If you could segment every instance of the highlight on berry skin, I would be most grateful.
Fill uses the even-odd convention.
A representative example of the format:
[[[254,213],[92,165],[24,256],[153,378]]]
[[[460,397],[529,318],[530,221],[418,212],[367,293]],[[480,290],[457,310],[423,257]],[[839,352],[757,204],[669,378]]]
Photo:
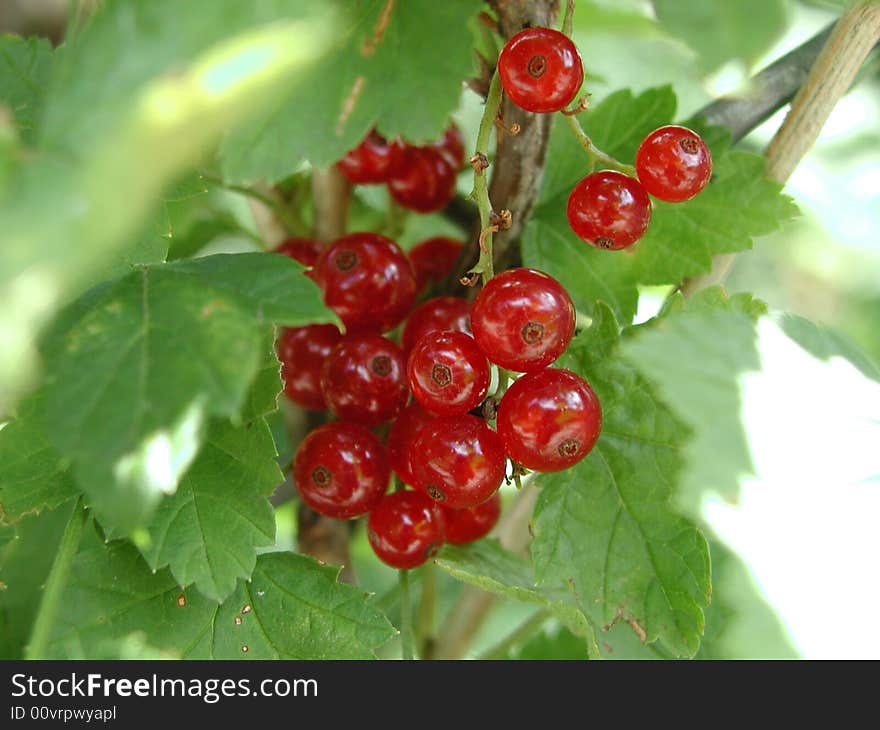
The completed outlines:
[[[641,143],[636,154],[635,165],[640,183],[650,195],[667,202],[681,202],[693,198],[703,190],[712,176],[712,158],[709,149],[699,134],[683,126],[669,125],[653,130]]]

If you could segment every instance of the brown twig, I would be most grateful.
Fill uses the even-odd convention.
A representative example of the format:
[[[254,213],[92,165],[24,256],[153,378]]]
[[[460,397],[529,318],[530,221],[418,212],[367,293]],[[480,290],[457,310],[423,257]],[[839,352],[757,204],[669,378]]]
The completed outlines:
[[[489,189],[489,198],[497,207],[509,209],[514,214],[511,227],[494,236],[493,245],[495,266],[500,269],[508,268],[517,255],[515,243],[529,217],[540,188],[553,115],[532,114],[518,107],[505,98],[502,103],[500,116],[506,129],[518,128],[518,134],[499,134]],[[527,26],[553,26],[559,10],[559,0],[489,0],[498,18],[498,28],[503,38],[509,38]],[[475,228],[461,256],[458,269],[447,280],[445,290],[460,293],[458,282],[471,267],[478,254],[481,229]]]

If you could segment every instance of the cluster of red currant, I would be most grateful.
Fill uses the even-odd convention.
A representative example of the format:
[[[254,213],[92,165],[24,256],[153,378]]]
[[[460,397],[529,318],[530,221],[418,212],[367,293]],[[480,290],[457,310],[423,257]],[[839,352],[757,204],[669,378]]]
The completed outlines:
[[[567,215],[570,226],[579,238],[599,248],[614,250],[628,248],[644,235],[652,218],[650,195],[667,202],[681,202],[696,196],[709,182],[712,171],[712,159],[706,144],[696,132],[682,126],[668,125],[655,130],[645,137],[638,149],[635,160],[636,178],[616,170],[604,169],[588,174],[572,190],[568,200]],[[510,39],[499,56],[498,71],[504,91],[515,104],[529,111],[540,113],[563,111],[576,97],[584,78],[583,64],[577,48],[565,34],[549,28],[537,27],[523,30]]]
[[[292,238],[278,250],[301,261],[345,326],[344,337],[334,325],[315,325],[285,330],[278,345],[287,396],[307,408],[328,410],[337,419],[313,430],[300,445],[293,464],[294,481],[304,502],[321,514],[344,520],[368,514],[368,539],[379,558],[395,568],[410,569],[422,564],[445,542],[467,543],[490,532],[500,513],[499,489],[512,463],[511,477],[527,469],[544,472],[565,470],[586,456],[599,438],[602,416],[600,404],[589,384],[570,370],[549,367],[567,348],[575,332],[575,310],[567,291],[549,275],[529,268],[510,269],[488,280],[472,302],[454,297],[434,297],[413,308],[424,286],[451,273],[463,244],[444,238],[428,239],[406,255],[392,240],[376,233],[352,233],[323,248],[313,241]],[[712,160],[702,138],[687,128],[670,126],[653,131],[639,146],[633,176],[606,169],[589,174],[574,187],[568,202],[568,219],[577,236],[597,247],[621,250],[643,236],[652,215],[649,194],[666,201],[689,200],[708,183]],[[418,147],[372,133],[337,164],[342,173],[355,184],[386,183],[397,203],[420,212],[439,210],[451,200],[465,151],[459,130],[452,124],[440,142]],[[518,106],[535,113],[562,111],[574,100],[584,79],[583,65],[576,47],[565,34],[546,28],[527,28],[513,37],[499,55],[498,72],[503,90]],[[387,492],[392,470],[408,489]],[[372,430],[391,422],[384,444]],[[594,157],[633,170],[598,152],[587,139]],[[400,344],[386,335],[403,323]]]
[[[424,270],[421,252],[437,248],[450,252],[458,243],[429,240],[406,255],[392,240],[375,233],[353,233],[333,242],[316,257],[308,241],[289,241],[278,249],[312,265],[308,273],[321,287],[326,302],[347,327],[344,337],[334,325],[314,325],[284,330],[278,344],[287,396],[307,408],[329,410],[338,420],[319,426],[304,439],[294,459],[293,476],[301,498],[319,513],[342,520],[368,514],[368,539],[381,560],[397,568],[416,568],[445,542],[466,543],[487,535],[499,517],[499,488],[506,477],[508,457],[518,467],[548,472],[567,468],[583,458],[595,444],[601,427],[601,410],[594,392],[584,380],[568,370],[548,367],[567,347],[575,331],[575,311],[569,296],[556,280],[540,272],[524,268],[508,270],[488,281],[472,303],[456,297],[432,297],[413,308],[419,287],[416,273],[445,275],[455,260],[450,258],[445,269],[432,259],[433,272]],[[492,362],[501,370],[500,380],[507,381],[510,371],[521,373],[498,401],[499,389],[489,402]],[[387,493],[391,471],[414,490]],[[391,421],[385,444],[371,430]],[[385,334],[404,322],[399,345]]]
[[[455,195],[456,175],[462,166],[464,158],[464,143],[459,129],[453,124],[448,127],[442,139],[438,142],[422,146],[411,145],[400,139],[388,141],[373,130],[360,144],[336,164],[338,168],[352,184],[386,184],[394,200],[404,207],[422,213],[434,212],[445,207]]]

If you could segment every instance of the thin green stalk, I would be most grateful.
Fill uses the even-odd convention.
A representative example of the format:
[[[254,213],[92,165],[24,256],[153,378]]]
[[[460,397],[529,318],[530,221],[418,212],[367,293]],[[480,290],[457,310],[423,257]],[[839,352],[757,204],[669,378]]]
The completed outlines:
[[[595,169],[597,164],[601,164],[603,167],[613,169],[628,175],[635,177],[637,172],[633,166],[624,164],[597,148],[589,137],[582,128],[576,116],[572,115],[565,115],[565,119],[581,146],[587,154],[590,159],[590,165],[591,169]]]
[[[400,598],[401,626],[401,639],[402,659],[406,660],[410,660],[414,659],[413,648],[413,634],[412,609],[410,597],[409,582],[409,571],[405,570],[399,570]]]
[[[31,660],[45,659],[46,651],[60,605],[61,598],[69,576],[70,567],[79,547],[82,532],[87,516],[82,497],[80,497],[66,526],[42,594],[28,645],[25,651],[25,658]]]
[[[575,0],[567,0],[566,8],[562,26],[562,32],[567,36],[571,36],[573,29],[573,17],[575,6]]]
[[[206,181],[217,185],[235,193],[250,197],[271,209],[274,214],[290,234],[304,227],[302,222],[292,215],[289,209],[278,201],[248,186],[226,183],[222,179],[209,175],[202,174],[201,177]]]
[[[421,569],[422,584],[417,629],[416,633],[419,656],[426,659],[431,657],[434,637],[434,622],[436,602],[437,586],[436,571],[433,562],[429,561]]]
[[[471,197],[478,206],[481,228],[481,243],[479,260],[471,272],[482,275],[484,284],[494,276],[492,207],[488,192],[488,177],[485,169],[481,169],[480,164],[475,164],[474,185]],[[492,78],[487,96],[483,115],[480,124],[476,144],[476,155],[485,159],[488,165],[488,157],[490,136],[496,122],[502,98],[500,77],[497,71]]]
[[[387,236],[393,240],[397,240],[404,232],[408,215],[408,211],[404,207],[399,204],[389,195],[387,222]]]
[[[535,613],[512,632],[480,655],[477,659],[486,660],[504,658],[512,648],[522,643],[533,635],[544,625],[551,615],[549,611],[542,609]]]

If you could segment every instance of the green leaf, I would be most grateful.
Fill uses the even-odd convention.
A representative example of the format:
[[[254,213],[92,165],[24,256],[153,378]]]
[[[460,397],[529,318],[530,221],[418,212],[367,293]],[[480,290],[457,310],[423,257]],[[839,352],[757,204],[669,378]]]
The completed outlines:
[[[21,402],[17,417],[0,430],[0,523],[16,523],[26,515],[39,513],[47,507],[53,509],[80,493],[68,469],[68,465],[47,438],[43,408],[43,393],[39,391]]]
[[[283,383],[281,377],[281,366],[275,352],[275,334],[274,329],[267,330],[264,336],[264,343],[262,348],[263,360],[247,396],[241,415],[242,421],[250,421],[270,414],[278,410],[278,398],[283,388]]]
[[[582,637],[577,636],[563,626],[549,632],[542,632],[519,646],[512,647],[505,658],[516,660],[582,660],[587,658]]]
[[[610,628],[618,624],[629,627],[643,643],[657,641],[675,656],[694,656],[705,624],[702,609],[710,602],[710,570],[707,543],[696,527],[676,514],[669,502],[681,468],[680,448],[685,433],[680,423],[654,395],[649,385],[632,367],[615,356],[614,343],[618,329],[610,309],[600,307],[591,328],[577,337],[559,364],[582,374],[595,389],[603,408],[603,427],[600,439],[588,457],[569,470],[537,477],[543,489],[534,513],[532,553],[539,585],[570,585],[580,607],[596,627]]]
[[[141,631],[150,647],[173,651],[185,658],[242,659],[373,659],[373,650],[394,636],[394,629],[357,588],[336,582],[337,569],[319,566],[313,559],[290,553],[270,553],[259,556],[252,581],[240,584],[234,594],[219,606],[194,592],[181,591],[167,570],[153,574],[135,549],[122,541],[87,547],[77,556],[62,603],[68,608],[62,613],[50,649],[51,657],[92,656],[100,645]]]
[[[586,642],[594,655],[598,654],[594,632],[583,612],[572,603],[570,590],[562,585],[552,588],[548,586],[536,587],[532,566],[525,560],[504,549],[496,540],[481,540],[471,545],[465,546],[447,545],[434,560],[439,567],[457,579],[496,594],[547,608],[574,633]]]
[[[32,625],[38,609],[44,583],[49,573],[59,544],[72,510],[73,505],[69,503],[55,510],[45,510],[38,515],[26,515],[14,526],[0,526],[6,542],[0,549],[0,659],[20,659],[30,636]]]
[[[706,2],[702,0],[654,0],[657,19],[668,33],[685,41],[698,55],[698,60],[704,71],[711,72],[729,60],[737,60],[750,64],[758,60],[763,53],[768,51],[785,29],[787,24],[785,3],[781,0],[737,0],[733,2]]]
[[[260,368],[265,343],[261,338],[261,324],[267,320],[295,326],[309,322],[335,319],[321,302],[319,290],[288,257],[266,254],[241,254],[209,257],[192,261],[143,268],[101,289],[67,331],[57,336],[50,354],[52,369],[46,400],[50,436],[60,451],[74,461],[77,477],[103,525],[124,533],[143,523],[163,494],[172,493],[200,447],[202,427],[208,416],[231,417],[237,415]]]
[[[23,141],[32,143],[38,120],[41,114],[47,85],[52,69],[53,59],[52,47],[47,39],[34,37],[26,39],[12,35],[0,35],[0,106],[4,106],[11,112]]]
[[[176,0],[118,0],[106,4],[93,13],[87,26],[66,44],[52,79],[41,134],[44,146],[54,148],[65,147],[74,154],[81,155],[109,132],[113,132],[127,115],[133,100],[156,78],[186,75],[182,71],[197,58],[208,56],[220,45],[239,34],[243,37],[276,23],[316,22],[308,27],[312,37],[305,33],[289,40],[301,44],[297,54],[320,51],[313,43],[329,41],[321,36],[321,30],[335,31],[332,24],[322,30],[318,23],[334,21],[325,3],[306,0],[268,0],[258,3],[242,3],[237,0],[215,0],[206,6],[182,5]],[[235,91],[237,82],[266,69],[268,64],[283,62],[283,57],[271,58],[271,46],[249,48],[250,57],[214,58],[217,77],[204,80],[215,83],[218,96]],[[272,102],[261,99],[261,108]],[[201,122],[207,125],[214,120],[204,118]]]
[[[302,3],[291,0],[268,0],[258,3],[219,0],[204,7],[170,0],[121,0],[105,4],[59,58],[47,96],[39,138],[42,149],[16,172],[14,194],[2,197],[0,216],[4,222],[4,242],[0,254],[0,409],[10,409],[16,397],[34,383],[36,374],[36,340],[59,308],[96,280],[126,247],[133,247],[166,186],[197,164],[228,131],[273,105],[292,79],[312,64],[320,65],[336,33],[332,8],[325,3]]]
[[[778,185],[764,178],[764,160],[752,154],[728,150],[729,134],[706,134],[714,159],[713,181],[694,200],[673,204],[654,201],[652,220],[646,235],[630,250],[623,252],[600,251],[578,239],[569,227],[565,210],[570,189],[589,172],[586,157],[565,123],[556,125],[552,133],[544,187],[523,236],[522,249],[524,264],[553,274],[569,290],[580,313],[591,316],[598,301],[609,305],[620,322],[629,323],[636,313],[639,284],[677,284],[687,277],[709,272],[714,254],[750,249],[753,237],[770,232],[797,213],[794,205]],[[583,116],[585,129],[599,147],[625,162],[632,162],[639,143],[649,131],[672,121],[676,106],[674,93],[667,86],[634,95],[629,90],[617,91]]]
[[[713,307],[699,300],[692,309],[690,305],[643,328],[623,345],[623,353],[654,385],[666,403],[674,404],[675,410],[692,428],[693,434],[683,448],[687,466],[676,499],[685,512],[696,514],[703,492],[710,488],[729,499],[736,498],[740,478],[754,471],[740,415],[741,405],[739,378],[744,373],[760,368],[753,312],[729,306]]]
[[[219,420],[211,424],[201,451],[174,494],[162,500],[148,527],[151,542],[140,550],[153,570],[169,565],[173,576],[181,586],[194,585],[207,598],[221,602],[235,590],[237,580],[250,578],[256,563],[256,548],[273,544],[275,535],[274,512],[267,498],[284,478],[276,463],[276,453],[272,436],[264,420],[260,419],[237,428]]]
[[[719,253],[733,253],[751,248],[753,238],[774,231],[785,221],[794,217],[798,212],[791,199],[781,193],[782,186],[764,178],[765,161],[752,153],[729,151],[714,158],[712,181],[702,192],[690,201],[675,204],[655,201],[650,228],[637,246],[633,260],[639,282],[646,284],[675,284],[685,278],[705,273],[711,268],[712,257]]]
[[[869,356],[847,337],[831,328],[814,322],[794,314],[784,313],[777,316],[777,323],[787,335],[815,357],[824,360],[837,356],[845,358],[858,368],[867,377],[880,382],[880,369]]]
[[[713,602],[706,611],[706,631],[696,659],[789,659],[798,657],[777,616],[759,593],[744,563],[722,543],[712,542],[711,547],[713,575]]]
[[[341,323],[333,312],[324,305],[319,287],[309,277],[302,275],[304,267],[286,255],[270,253],[244,253],[240,254],[221,254],[190,260],[173,262],[164,267],[166,271],[191,275],[204,285],[212,287],[238,299],[259,320],[293,327],[313,323]]]
[[[274,112],[226,139],[222,148],[224,174],[227,179],[241,181],[264,178],[273,183],[291,174],[304,157],[318,165],[333,163],[358,144],[373,126],[390,138],[398,134],[416,143],[440,137],[459,101],[462,81],[472,72],[472,38],[467,24],[481,6],[476,0],[409,0],[390,4],[385,0],[370,0],[366,2],[346,3],[345,26],[339,30],[337,46],[325,63],[302,75],[287,99]]]
[[[880,481],[876,445],[880,440],[880,385],[842,356],[818,359],[787,335],[771,316],[754,318],[733,308],[685,307],[638,331],[624,346],[625,355],[649,378],[678,417],[691,426],[693,435],[685,451],[687,459],[680,504],[701,520],[744,564],[731,570],[733,589],[721,594],[722,607],[738,615],[729,635],[723,621],[710,655],[736,654],[749,648],[737,635],[768,633],[767,652],[786,654],[761,602],[748,599],[736,575],[750,575],[801,657],[865,657],[877,654],[878,642],[856,625],[838,625],[830,642],[826,623],[836,610],[835,596],[845,593],[854,605],[868,605],[876,598],[876,585],[862,578],[872,573],[880,545],[874,525]],[[821,338],[821,330],[799,322],[796,331],[814,351],[828,355],[837,343]]]

